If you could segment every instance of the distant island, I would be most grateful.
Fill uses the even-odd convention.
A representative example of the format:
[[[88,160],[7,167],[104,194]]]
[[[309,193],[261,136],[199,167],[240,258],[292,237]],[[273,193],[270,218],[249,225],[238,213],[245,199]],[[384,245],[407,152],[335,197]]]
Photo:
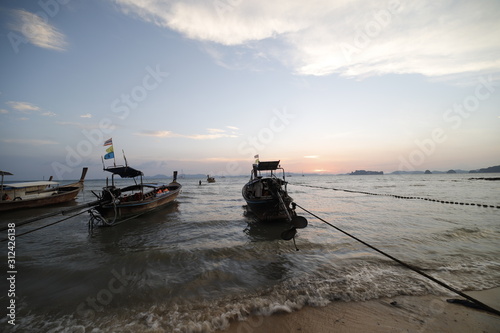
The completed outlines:
[[[355,171],[350,173],[349,175],[383,175],[383,171],[371,171],[361,170],[357,170]]]
[[[455,174],[478,173],[500,173],[500,165],[496,166],[495,166],[473,170],[468,171],[468,170],[455,169],[451,169],[447,171],[436,171],[438,170],[432,171],[428,170],[424,171],[416,171],[418,170],[412,171],[395,171],[390,173],[393,174],[397,175],[412,174]]]
[[[500,173],[500,165],[496,166],[495,166],[484,168],[483,168],[476,170],[472,170],[468,172],[471,173]]]
[[[402,175],[419,174],[423,175],[442,174],[464,174],[471,173],[469,174],[484,173],[500,173],[500,165],[496,165],[498,166],[494,166],[472,170],[452,169],[445,171],[436,170],[432,170],[432,171],[428,169],[424,171],[417,170],[411,171],[407,171],[399,170],[387,173],[385,174],[398,175]],[[364,170],[360,169],[349,173],[345,173],[341,175],[384,175],[384,171],[376,171]],[[206,174],[185,174],[181,173],[179,176],[180,179],[186,178],[187,179],[206,179]],[[164,174],[157,174],[153,176],[144,176],[145,179],[169,179],[173,176],[168,176]],[[293,175],[319,175],[312,173],[289,173],[287,176],[289,177]],[[230,177],[243,177],[247,175],[224,175]]]

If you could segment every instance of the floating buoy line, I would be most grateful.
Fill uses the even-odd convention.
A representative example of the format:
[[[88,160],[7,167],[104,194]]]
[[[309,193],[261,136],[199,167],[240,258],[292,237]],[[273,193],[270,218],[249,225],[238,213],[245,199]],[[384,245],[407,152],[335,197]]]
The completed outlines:
[[[445,200],[434,199],[421,197],[411,196],[404,196],[392,194],[373,193],[364,191],[353,190],[334,188],[319,186],[308,185],[298,184],[294,184],[292,185],[314,188],[324,189],[338,191],[342,191],[350,193],[356,193],[377,196],[386,196],[401,199],[418,200],[422,200],[446,204],[462,205],[469,206],[474,206],[488,208],[493,208],[500,209],[500,205],[493,205],[474,203],[468,203],[460,202]]]

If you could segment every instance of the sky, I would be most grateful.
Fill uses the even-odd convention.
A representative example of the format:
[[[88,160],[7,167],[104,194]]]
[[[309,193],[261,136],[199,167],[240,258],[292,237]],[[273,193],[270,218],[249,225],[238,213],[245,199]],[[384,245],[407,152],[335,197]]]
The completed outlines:
[[[171,174],[174,169],[185,174],[237,175],[248,174],[257,154],[261,160],[279,160],[287,172],[337,174],[361,169],[387,172],[420,170],[477,169],[500,164],[500,2],[496,0],[462,1],[370,1],[292,0],[284,1],[246,0],[183,1],[171,0],[56,0],[22,1],[6,0],[0,6],[0,169],[14,173],[8,180],[46,179],[51,175],[60,180],[79,178],[82,167],[89,167],[88,178],[105,178],[102,158],[106,153],[105,140],[112,138],[115,159],[104,160],[105,165],[124,164],[123,151],[129,165],[142,170],[146,175]]]

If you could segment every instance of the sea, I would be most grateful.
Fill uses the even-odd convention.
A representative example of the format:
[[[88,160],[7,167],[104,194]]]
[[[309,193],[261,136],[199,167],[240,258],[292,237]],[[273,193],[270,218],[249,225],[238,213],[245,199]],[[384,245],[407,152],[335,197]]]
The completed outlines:
[[[500,181],[487,180],[499,174],[340,175],[295,175],[287,177],[289,193],[298,205],[295,212],[308,220],[308,227],[298,230],[295,242],[282,240],[280,236],[289,226],[283,223],[260,223],[245,212],[241,190],[249,177],[216,177],[216,182],[208,184],[204,179],[181,178],[182,192],[174,204],[113,227],[90,229],[88,211],[55,216],[15,228],[15,244],[2,241],[2,276],[0,296],[3,314],[0,323],[3,332],[212,332],[227,328],[230,322],[242,322],[251,316],[267,316],[277,313],[300,311],[305,306],[322,307],[335,302],[358,302],[401,295],[457,295],[368,247],[351,236],[355,237],[463,292],[500,287]],[[104,184],[105,180],[88,180],[75,202],[61,206],[4,213],[0,217],[2,226],[12,223],[18,224],[32,217],[67,209],[93,200]],[[9,250],[15,250],[15,273],[7,266]],[[0,235],[5,240],[8,232],[4,230]],[[5,310],[13,301],[15,308]]]

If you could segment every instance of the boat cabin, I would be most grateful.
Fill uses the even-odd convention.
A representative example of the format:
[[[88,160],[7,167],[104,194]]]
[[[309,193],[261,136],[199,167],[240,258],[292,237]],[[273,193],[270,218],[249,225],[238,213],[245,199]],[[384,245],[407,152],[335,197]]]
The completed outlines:
[[[267,161],[254,164],[250,180],[246,186],[245,194],[248,198],[259,199],[264,199],[271,198],[278,191],[284,191],[286,194],[286,187],[287,183],[285,179],[285,170],[279,166],[280,161]],[[268,176],[264,177],[262,175],[263,170],[269,172]],[[277,173],[277,170],[281,170],[281,179]]]

